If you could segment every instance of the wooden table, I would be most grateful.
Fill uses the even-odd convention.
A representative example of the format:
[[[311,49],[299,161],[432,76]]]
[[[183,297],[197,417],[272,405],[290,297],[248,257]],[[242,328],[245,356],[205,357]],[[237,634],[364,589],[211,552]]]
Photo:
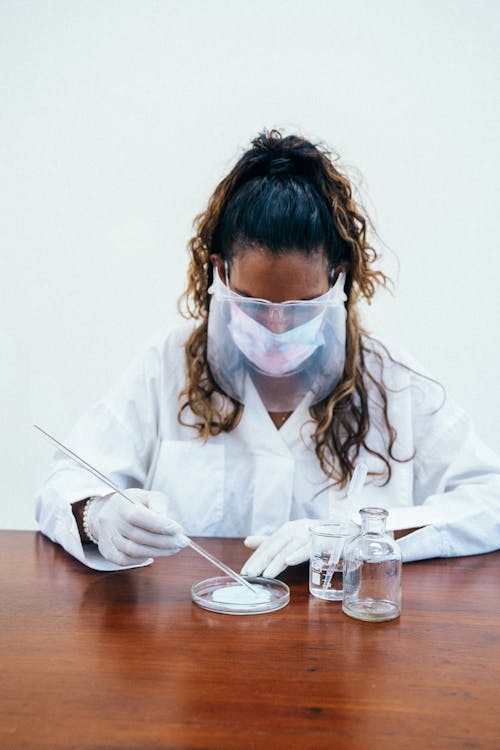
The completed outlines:
[[[2,602],[0,620],[1,685],[0,690],[0,747],[4,750],[51,750],[94,749],[105,750],[295,748],[364,749],[500,748],[500,554],[408,564],[403,572],[403,614],[399,620],[382,624],[361,623],[345,616],[339,604],[317,600],[308,595],[306,564],[282,574],[291,587],[290,606],[273,614],[242,617],[209,613],[190,602],[191,583],[213,575],[213,568],[189,548],[172,557],[158,559],[152,567],[114,573],[98,573],[87,569],[37,532],[0,532]],[[240,540],[212,539],[201,542],[216,555],[237,569],[248,555]]]

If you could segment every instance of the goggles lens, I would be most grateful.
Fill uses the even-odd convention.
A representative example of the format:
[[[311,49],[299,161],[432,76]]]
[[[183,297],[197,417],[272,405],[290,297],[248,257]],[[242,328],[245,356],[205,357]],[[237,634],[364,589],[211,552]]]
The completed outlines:
[[[241,403],[250,403],[253,385],[268,411],[293,411],[304,398],[311,404],[317,403],[335,388],[342,375],[345,359],[346,314],[344,287],[345,274],[341,273],[333,286],[324,294],[311,300],[276,303],[239,295],[222,282],[214,267],[214,283],[208,291],[212,296],[209,309],[207,339],[207,358],[213,378],[225,393]]]
[[[210,294],[216,292],[220,299],[227,299],[231,301],[231,307],[236,306],[246,315],[275,333],[281,333],[301,326],[319,316],[332,306],[343,304],[346,298],[343,292],[343,279],[339,278],[336,284],[331,286],[327,292],[310,300],[294,300],[277,303],[262,299],[242,296],[230,288],[229,281],[229,268],[226,260],[225,267],[226,284],[223,284],[218,275],[217,268],[214,266],[214,283],[210,290]],[[330,278],[333,280],[333,270]]]

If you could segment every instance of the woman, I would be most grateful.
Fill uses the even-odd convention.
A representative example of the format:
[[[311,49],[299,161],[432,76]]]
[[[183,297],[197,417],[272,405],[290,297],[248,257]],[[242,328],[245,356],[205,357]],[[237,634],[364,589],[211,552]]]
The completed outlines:
[[[272,576],[308,557],[308,531],[311,521],[338,513],[356,462],[365,461],[370,472],[361,503],[389,509],[389,527],[398,532],[404,560],[483,553],[500,547],[500,459],[475,436],[469,418],[412,359],[369,336],[360,323],[356,302],[362,297],[370,302],[377,288],[388,280],[374,265],[378,257],[367,241],[367,219],[353,199],[350,186],[326,150],[300,138],[273,131],[260,134],[211,196],[207,209],[196,218],[185,299],[188,323],[155,336],[112,391],[79,421],[66,443],[133,495],[139,504],[133,506],[61,454],[56,454],[54,471],[37,497],[37,515],[42,531],[84,563],[100,570],[145,564],[157,555],[174,553],[183,545],[182,535],[241,536],[250,548],[257,548],[243,568],[244,574]]]

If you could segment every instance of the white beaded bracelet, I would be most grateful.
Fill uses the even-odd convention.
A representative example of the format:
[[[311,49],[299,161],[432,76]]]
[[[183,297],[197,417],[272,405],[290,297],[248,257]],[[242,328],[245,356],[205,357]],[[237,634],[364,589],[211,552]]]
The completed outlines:
[[[93,502],[94,498],[89,498],[86,502],[84,507],[82,519],[83,521],[83,530],[89,541],[94,542],[92,543],[98,544],[98,540],[92,535],[88,522],[88,517],[87,517],[89,506]]]

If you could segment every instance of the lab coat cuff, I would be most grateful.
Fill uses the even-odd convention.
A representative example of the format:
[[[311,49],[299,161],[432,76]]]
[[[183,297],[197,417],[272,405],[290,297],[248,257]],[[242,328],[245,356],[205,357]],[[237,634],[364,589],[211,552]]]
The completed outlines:
[[[54,541],[62,545],[66,550],[83,564],[92,569],[99,571],[116,571],[139,567],[143,567],[152,563],[152,559],[138,565],[120,566],[105,559],[100,553],[96,544],[83,545],[81,540],[76,521],[72,511],[71,502],[57,506],[57,517],[55,531],[53,538]]]
[[[114,490],[110,489],[108,485],[98,485],[84,488],[78,492],[74,492],[62,495],[64,501],[71,506],[72,504],[85,499],[96,497],[102,498],[114,494]]]
[[[387,530],[402,530],[412,528],[418,528],[428,526],[442,522],[442,511],[439,507],[432,505],[422,505],[420,506],[413,506],[393,508],[388,508],[388,516],[386,526]]]
[[[446,542],[440,530],[433,526],[427,526],[399,539],[398,543],[401,550],[403,562],[409,562],[440,557],[448,557],[449,553]]]

